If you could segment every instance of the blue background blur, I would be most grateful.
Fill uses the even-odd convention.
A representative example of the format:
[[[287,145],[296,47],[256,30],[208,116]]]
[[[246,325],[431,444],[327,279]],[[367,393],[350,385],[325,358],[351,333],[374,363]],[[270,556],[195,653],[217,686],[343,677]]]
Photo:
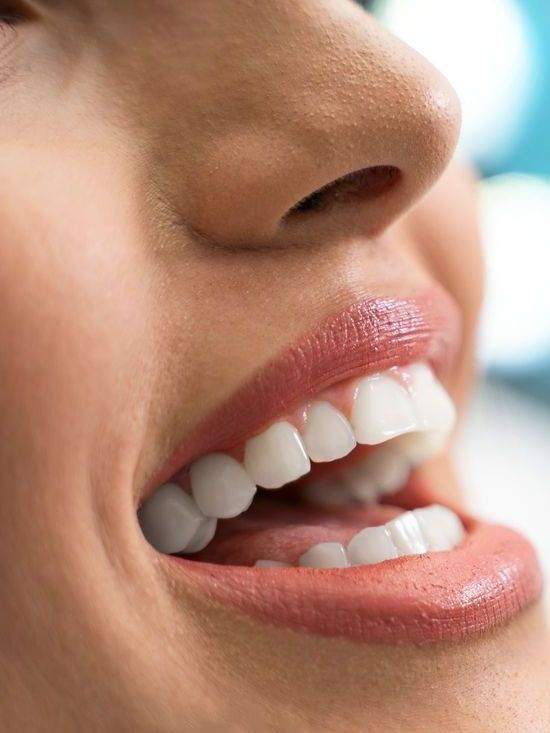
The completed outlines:
[[[488,518],[517,527],[534,540],[550,579],[550,305],[550,0],[374,0],[370,7],[382,23],[439,67],[454,85],[463,104],[463,130],[459,155],[473,162],[480,172],[480,214],[487,267],[487,293],[479,339],[480,381],[460,436],[456,462],[471,506]]]

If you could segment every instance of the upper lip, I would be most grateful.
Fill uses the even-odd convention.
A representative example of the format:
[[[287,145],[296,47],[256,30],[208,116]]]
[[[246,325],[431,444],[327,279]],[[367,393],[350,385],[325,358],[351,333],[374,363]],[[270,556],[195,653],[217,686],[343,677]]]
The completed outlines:
[[[155,488],[201,455],[213,451],[229,450],[255,434],[278,417],[295,409],[299,403],[317,394],[326,388],[343,380],[422,360],[429,362],[437,374],[444,372],[452,362],[457,347],[460,330],[460,319],[457,307],[446,291],[433,287],[406,297],[390,296],[365,297],[349,304],[323,321],[262,368],[228,400],[222,404],[177,445],[170,458],[142,491],[142,500]]]

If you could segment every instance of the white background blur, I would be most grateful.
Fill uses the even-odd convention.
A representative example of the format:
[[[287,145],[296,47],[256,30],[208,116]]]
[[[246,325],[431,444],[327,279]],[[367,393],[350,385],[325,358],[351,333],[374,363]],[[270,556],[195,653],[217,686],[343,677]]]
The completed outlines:
[[[470,507],[485,518],[517,528],[535,543],[549,584],[550,581],[550,83],[550,1],[542,0],[377,0],[372,4],[375,15],[396,34],[432,61],[452,82],[462,101],[464,123],[459,155],[473,162],[481,173],[480,199],[483,239],[488,272],[487,295],[479,343],[480,381],[461,433],[455,457]]]

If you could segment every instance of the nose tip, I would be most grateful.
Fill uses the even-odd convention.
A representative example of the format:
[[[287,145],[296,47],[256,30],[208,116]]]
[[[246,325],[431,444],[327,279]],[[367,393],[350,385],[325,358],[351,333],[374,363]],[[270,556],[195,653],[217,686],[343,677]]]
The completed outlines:
[[[303,171],[293,179],[296,189],[287,186],[287,192],[297,198],[283,218],[287,222],[302,213],[322,212],[331,209],[333,216],[349,217],[352,212],[359,213],[364,232],[375,234],[385,228],[406,211],[432,187],[448,165],[457,144],[461,125],[461,108],[457,95],[447,80],[429,64],[408,49],[412,59],[409,69],[380,68],[377,76],[372,71],[362,90],[351,102],[349,95],[339,117],[341,128],[329,138],[318,137],[318,158],[322,163]],[[304,194],[307,185],[311,190]]]
[[[205,218],[196,228],[218,239],[232,242],[261,241],[272,238],[305,214],[320,217],[330,209],[332,217],[360,215],[364,232],[377,233],[389,225],[417,201],[435,182],[447,166],[457,143],[461,118],[460,105],[454,91],[445,78],[422,57],[369,20],[361,19],[361,28],[347,24],[332,29],[330,50],[319,42],[317,26],[301,31],[310,35],[311,59],[304,56],[303,47],[288,67],[254,85],[258,114],[253,127],[228,131],[222,154],[210,162],[209,193],[205,200],[216,198],[216,216],[205,210]]]

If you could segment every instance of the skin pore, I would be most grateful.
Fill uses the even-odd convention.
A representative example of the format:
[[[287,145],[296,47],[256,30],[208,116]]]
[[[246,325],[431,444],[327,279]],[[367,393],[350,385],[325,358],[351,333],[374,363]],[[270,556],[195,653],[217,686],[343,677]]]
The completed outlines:
[[[268,360],[355,296],[411,294],[428,283],[442,286],[455,298],[464,319],[460,352],[445,382],[461,408],[472,377],[475,327],[483,290],[472,175],[451,159],[459,130],[459,105],[447,82],[425,60],[381,29],[372,17],[350,0],[200,0],[35,0],[19,7],[26,19],[0,27],[0,527],[0,727],[3,731],[210,732],[365,731],[365,724],[387,731],[535,732],[550,727],[549,642],[541,608],[533,607],[508,626],[476,641],[422,648],[354,644],[276,629],[228,613],[170,582],[135,522],[138,497],[181,439]],[[334,188],[312,209],[295,210],[298,203],[344,176],[379,166],[391,166],[398,174],[380,194],[371,180]],[[460,501],[447,457],[422,468],[447,501]]]

